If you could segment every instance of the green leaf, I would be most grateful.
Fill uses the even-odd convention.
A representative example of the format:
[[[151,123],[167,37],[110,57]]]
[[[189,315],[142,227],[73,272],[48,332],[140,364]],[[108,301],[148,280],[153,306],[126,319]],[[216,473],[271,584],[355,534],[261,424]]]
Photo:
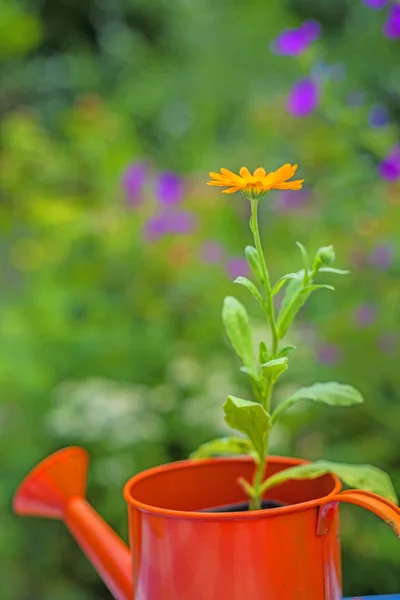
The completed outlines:
[[[259,456],[263,456],[265,445],[265,438],[271,426],[271,417],[265,410],[262,405],[256,402],[249,401],[229,395],[224,405],[225,420],[228,425],[233,428],[248,436]]]
[[[259,360],[260,364],[267,362],[268,360],[269,355],[267,346],[265,342],[261,341],[259,345]]]
[[[253,272],[260,283],[264,284],[264,278],[261,265],[259,259],[257,251],[253,246],[246,246],[245,251],[245,255],[248,263]]]
[[[308,273],[309,269],[309,262],[307,250],[305,248],[301,243],[297,241],[296,244],[300,250],[303,258],[305,273]]]
[[[360,489],[378,494],[397,504],[398,500],[392,483],[389,475],[377,467],[369,465],[351,465],[326,461],[317,461],[315,463],[300,465],[283,470],[266,480],[262,487],[263,492],[284,482],[293,479],[314,479],[328,473],[336,474],[342,480],[344,484],[352,488]]]
[[[252,485],[248,482],[242,477],[237,478],[237,482],[242,488],[249,497],[249,498],[253,498],[255,494],[255,491]]]
[[[335,268],[329,267],[321,267],[319,270],[319,272],[324,272],[337,274],[342,275],[346,275],[350,273],[350,271],[348,270],[343,270]]]
[[[304,387],[300,389],[289,398],[278,405],[273,414],[272,419],[274,424],[282,413],[298,401],[305,400],[310,400],[327,404],[331,406],[339,406],[344,407],[358,404],[363,402],[363,398],[360,392],[352,386],[335,382],[326,382],[322,383],[316,383],[310,386]]]
[[[254,370],[255,363],[252,338],[247,311],[241,303],[233,297],[229,296],[224,299],[222,314],[223,321],[227,335],[234,349],[243,362],[244,366]]]
[[[279,339],[282,339],[286,334],[297,313],[304,304],[312,291],[306,290],[303,286],[303,282],[299,280],[292,280],[287,287],[278,317],[277,323],[277,327]]]
[[[254,448],[250,441],[245,439],[232,437],[227,437],[223,438],[216,438],[202,445],[195,451],[191,453],[190,458],[205,458],[217,455],[248,455],[254,453]]]
[[[242,276],[238,276],[234,281],[234,283],[237,283],[242,285],[246,287],[252,294],[259,303],[264,310],[266,309],[266,306],[260,293],[256,286],[248,279]]]
[[[302,278],[303,280],[303,275],[304,271],[298,272],[299,278],[297,279],[290,280],[285,292],[285,294],[281,306],[278,319],[279,320],[284,312],[286,312],[290,305],[301,290],[304,288]]]
[[[272,295],[276,295],[280,290],[286,281],[293,279],[299,280],[303,280],[302,279],[298,273],[288,273],[277,280],[272,290]]]
[[[294,351],[296,348],[296,346],[290,345],[286,345],[278,352],[277,357],[282,357],[289,356],[293,350]]]
[[[308,286],[304,289],[309,292],[311,292],[320,289],[330,289],[328,290],[334,291],[335,289],[333,286],[325,284],[313,284]]]
[[[287,357],[281,357],[269,361],[261,365],[262,370],[265,376],[268,380],[275,381],[288,369],[287,365],[288,361]]]
[[[244,373],[250,377],[257,385],[258,383],[258,379],[256,374],[254,370],[250,368],[243,366],[241,368],[240,366],[240,371]]]
[[[303,281],[292,280],[287,287],[286,291],[278,317],[277,326],[279,339],[282,339],[286,334],[297,313],[304,304],[312,292],[319,289],[326,289],[335,290],[332,286],[324,284],[315,284],[304,286]]]

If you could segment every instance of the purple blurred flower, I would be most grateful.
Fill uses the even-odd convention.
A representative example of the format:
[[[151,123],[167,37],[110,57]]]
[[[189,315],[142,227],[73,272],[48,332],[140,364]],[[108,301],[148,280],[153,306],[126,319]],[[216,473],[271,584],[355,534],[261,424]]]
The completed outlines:
[[[155,215],[149,218],[145,226],[145,237],[150,241],[154,241],[168,233],[168,222],[164,215],[160,214],[159,215]]]
[[[378,172],[380,177],[388,181],[394,181],[400,177],[400,145],[397,145],[393,148],[392,148],[388,155],[378,166]]]
[[[316,83],[310,78],[305,78],[295,83],[295,84],[290,92],[287,102],[287,109],[293,116],[302,118],[311,114],[316,108],[319,102],[319,89]]]
[[[288,29],[283,31],[271,44],[271,48],[274,53],[280,55],[288,55],[293,56],[301,54],[307,49],[309,45],[319,37],[321,30],[320,24],[317,21],[309,20],[303,23],[298,29]]]
[[[400,37],[400,4],[396,3],[392,4],[389,10],[387,20],[384,26],[384,35],[391,39],[396,39]]]
[[[325,365],[332,365],[337,363],[340,357],[339,348],[335,345],[326,343],[320,346],[317,351],[317,360],[321,363]]]
[[[168,212],[164,211],[149,218],[145,226],[145,237],[150,241],[154,241],[168,234],[186,234],[192,232],[196,225],[196,220],[194,215],[187,211],[178,211]]]
[[[202,257],[205,262],[212,264],[219,263],[222,259],[224,252],[222,245],[217,242],[210,241],[203,243],[202,250]]]
[[[168,205],[177,204],[182,200],[183,190],[182,180],[176,173],[170,172],[163,172],[158,175],[156,182],[156,195],[161,204]]]
[[[391,354],[395,353],[398,340],[398,335],[392,332],[388,332],[383,334],[382,334],[378,341],[380,349],[383,353],[387,354]]]
[[[233,257],[228,260],[226,266],[227,272],[232,279],[235,279],[240,276],[245,276],[249,273],[249,268],[246,260],[242,258],[237,257]]]
[[[362,0],[365,5],[375,10],[379,10],[385,7],[388,2],[388,0]]]
[[[303,188],[303,189],[297,191],[287,190],[281,191],[278,196],[277,201],[276,207],[278,211],[284,212],[303,208],[308,202],[310,197],[309,191]]]
[[[126,194],[128,204],[135,205],[139,204],[141,201],[141,194],[148,175],[148,166],[144,163],[133,163],[126,169],[122,177],[122,185]]]
[[[373,107],[372,107],[369,113],[369,123],[371,127],[380,127],[385,126],[388,122],[388,116],[386,108],[383,106],[378,105]]]
[[[358,307],[355,311],[354,317],[355,323],[359,328],[367,327],[372,324],[375,318],[375,310],[372,306],[367,304],[363,304]]]
[[[196,220],[194,214],[188,211],[175,211],[169,214],[169,233],[176,234],[186,234],[191,232],[195,229],[196,225]]]
[[[387,270],[391,266],[393,259],[393,250],[392,246],[388,245],[378,245],[374,250],[370,258],[372,265],[381,270]]]

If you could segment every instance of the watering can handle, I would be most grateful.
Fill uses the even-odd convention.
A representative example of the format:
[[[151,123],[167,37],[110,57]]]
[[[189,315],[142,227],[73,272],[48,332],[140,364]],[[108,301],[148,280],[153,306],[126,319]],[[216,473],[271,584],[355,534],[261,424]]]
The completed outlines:
[[[372,512],[386,522],[392,529],[396,535],[400,538],[400,508],[385,498],[371,492],[360,490],[347,490],[331,497],[321,506],[318,517],[317,532],[318,535],[323,535],[330,530],[338,502],[344,502],[360,506]]]

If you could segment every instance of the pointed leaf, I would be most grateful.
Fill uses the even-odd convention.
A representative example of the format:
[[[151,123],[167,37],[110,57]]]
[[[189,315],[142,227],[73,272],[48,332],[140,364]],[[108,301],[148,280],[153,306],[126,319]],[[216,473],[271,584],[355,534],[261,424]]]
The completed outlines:
[[[256,402],[249,401],[229,395],[224,405],[225,420],[228,425],[233,428],[248,436],[259,456],[263,456],[265,444],[265,438],[271,426],[271,420],[270,416],[265,410],[262,405]]]
[[[287,357],[281,357],[269,361],[261,365],[262,370],[265,376],[268,380],[275,381],[288,369],[287,365],[288,361]]]
[[[378,494],[397,504],[397,496],[390,478],[388,474],[376,467],[369,465],[351,465],[326,461],[318,461],[314,463],[300,465],[281,471],[267,480],[262,487],[263,492],[282,483],[291,479],[313,479],[328,473],[336,474],[346,485],[352,488],[361,489]]]
[[[349,270],[345,270],[329,267],[321,267],[319,270],[319,272],[324,272],[337,274],[342,275],[346,275],[350,273],[350,271]]]
[[[285,294],[280,309],[279,318],[281,318],[282,313],[286,311],[294,299],[303,288],[303,281],[304,271],[298,271],[299,278],[297,279],[290,280],[285,292]]]
[[[240,276],[234,280],[234,283],[237,283],[242,285],[246,287],[252,294],[259,303],[264,310],[265,310],[266,307],[262,297],[259,291],[255,285],[248,279],[246,277]]]
[[[232,437],[226,437],[224,438],[216,438],[202,445],[190,455],[190,458],[205,458],[217,455],[248,455],[254,453],[254,449],[250,441],[245,439]]]
[[[324,284],[315,284],[304,286],[303,282],[296,280],[292,280],[287,287],[278,318],[277,326],[279,339],[282,339],[286,334],[297,313],[304,304],[312,292],[319,289],[324,289],[335,290],[332,286]]]
[[[255,491],[251,484],[246,480],[242,477],[237,478],[237,482],[242,488],[249,497],[249,498],[253,498],[255,494]]]
[[[278,317],[277,326],[279,339],[282,339],[286,334],[297,313],[307,300],[311,292],[303,287],[303,282],[298,280],[292,280],[287,287]]]
[[[307,250],[305,248],[301,243],[297,241],[296,244],[300,250],[302,255],[305,269],[305,273],[308,273],[309,267],[309,262]]]
[[[282,357],[289,356],[293,350],[294,351],[296,348],[296,346],[290,345],[285,345],[279,352],[277,356],[278,357]]]
[[[259,345],[259,363],[261,364],[268,361],[268,359],[269,355],[267,346],[265,342],[261,341]]]
[[[305,287],[306,291],[311,292],[320,289],[328,289],[332,291],[336,290],[335,289],[333,286],[325,284],[315,284]]]
[[[289,280],[292,279],[302,280],[302,277],[297,273],[288,273],[277,280],[272,290],[272,295],[276,295],[280,290],[284,283]]]
[[[295,392],[292,396],[278,405],[273,414],[272,419],[274,423],[283,412],[300,400],[310,400],[327,404],[333,406],[339,406],[344,407],[358,404],[363,402],[363,398],[360,392],[352,386],[335,382],[325,382],[323,383],[316,383],[310,386],[304,387]]]
[[[240,371],[244,373],[250,377],[257,385],[258,383],[258,379],[256,374],[254,370],[250,368],[242,366],[241,368],[240,366]]]
[[[248,263],[253,272],[260,283],[264,283],[264,278],[261,265],[259,259],[257,251],[253,246],[246,246],[245,251],[245,255]]]
[[[255,359],[254,358],[252,338],[247,311],[241,303],[233,297],[229,296],[224,299],[222,316],[227,335],[234,349],[243,362],[244,366],[254,370]]]

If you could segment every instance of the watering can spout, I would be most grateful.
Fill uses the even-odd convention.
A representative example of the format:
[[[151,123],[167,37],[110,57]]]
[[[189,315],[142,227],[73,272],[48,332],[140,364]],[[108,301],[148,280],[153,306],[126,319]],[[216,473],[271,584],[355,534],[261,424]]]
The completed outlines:
[[[131,555],[128,548],[112,529],[86,501],[86,483],[88,463],[88,454],[80,447],[70,447],[59,451],[48,457],[29,473],[16,492],[13,503],[14,510],[17,514],[60,519],[64,522],[113,595],[118,600],[133,600],[132,565]]]

